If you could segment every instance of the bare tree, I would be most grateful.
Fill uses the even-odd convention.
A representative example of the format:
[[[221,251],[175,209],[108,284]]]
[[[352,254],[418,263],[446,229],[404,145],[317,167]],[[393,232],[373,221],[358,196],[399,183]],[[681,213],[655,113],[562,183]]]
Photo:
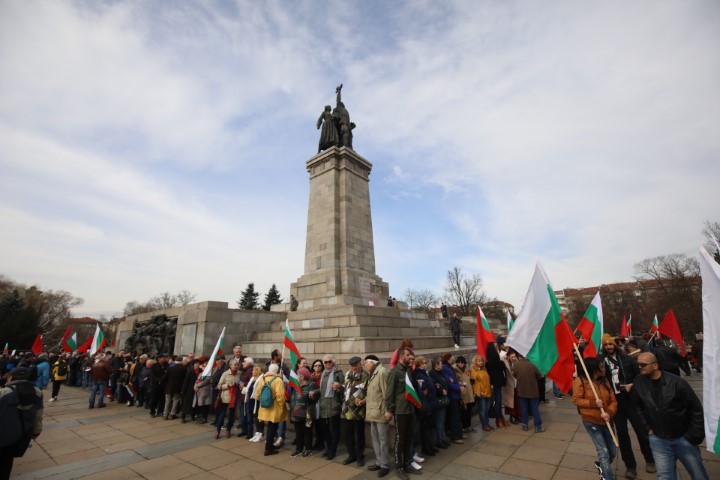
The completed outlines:
[[[188,304],[195,300],[196,295],[187,290],[183,290],[175,295],[165,292],[151,298],[146,303],[140,303],[136,301],[127,302],[123,310],[123,315],[126,316],[162,310],[178,306],[183,306]]]
[[[474,308],[474,305],[484,303],[487,297],[482,288],[483,284],[482,278],[479,274],[467,275],[458,267],[454,267],[447,272],[447,276],[445,290],[445,296],[448,303],[457,307],[462,315],[469,315]]]
[[[649,316],[655,313],[662,316],[669,308],[673,309],[684,333],[689,334],[702,330],[702,299],[699,263],[697,259],[680,254],[661,256],[646,259],[634,265],[637,280],[654,280],[658,288],[654,291],[646,288],[643,293],[642,304]]]
[[[712,253],[716,261],[720,264],[720,250],[718,246],[720,242],[720,222],[712,222],[706,219],[702,233],[706,240],[704,246],[708,252]]]
[[[404,300],[409,306],[411,310],[430,312],[434,306],[438,304],[441,299],[428,289],[418,289],[408,288],[405,292]]]
[[[182,306],[187,305],[195,301],[197,295],[187,290],[183,290],[176,295],[177,303]]]

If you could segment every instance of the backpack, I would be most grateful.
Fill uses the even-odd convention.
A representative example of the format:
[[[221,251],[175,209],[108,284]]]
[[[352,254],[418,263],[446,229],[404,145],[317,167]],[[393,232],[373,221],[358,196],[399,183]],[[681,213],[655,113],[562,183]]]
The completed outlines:
[[[25,453],[32,437],[36,407],[36,397],[35,388],[30,382],[22,381],[22,386],[19,382],[6,386],[13,391],[0,397],[0,417],[4,426],[0,431],[0,448],[10,447],[14,457],[20,457]],[[32,404],[32,409],[21,410],[21,406],[26,408]]]
[[[67,375],[68,371],[68,367],[67,363],[63,362],[60,362],[57,368],[57,376],[62,377],[68,376]]]
[[[271,386],[274,381],[277,377],[273,377],[269,382],[265,382],[261,390],[260,395],[260,406],[263,408],[272,408],[274,404],[274,397],[273,392]]]

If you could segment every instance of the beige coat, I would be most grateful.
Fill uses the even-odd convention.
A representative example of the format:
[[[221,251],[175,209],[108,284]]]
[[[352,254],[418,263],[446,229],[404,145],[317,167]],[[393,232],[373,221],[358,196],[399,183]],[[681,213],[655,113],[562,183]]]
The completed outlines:
[[[506,357],[503,361],[505,365],[506,369],[506,383],[503,389],[502,401],[504,406],[511,409],[514,408],[515,388],[515,377],[514,377],[510,361]]]
[[[388,372],[385,366],[379,363],[375,367],[368,382],[366,401],[366,420],[370,422],[383,423],[388,423],[384,416],[386,412],[385,401],[385,396],[387,385],[387,380]]]
[[[230,403],[231,395],[230,388],[235,385],[240,381],[240,374],[239,370],[234,376],[229,368],[222,374],[218,383],[217,388],[221,393],[221,401],[226,404]],[[239,391],[235,393],[239,398]]]
[[[453,366],[457,379],[458,383],[464,383],[466,386],[464,393],[461,394],[461,400],[466,404],[471,404],[475,402],[475,398],[471,384],[470,378],[468,374],[468,369],[466,368],[465,372],[460,371],[457,366]]]
[[[288,420],[288,410],[286,405],[285,386],[282,379],[276,375],[267,373],[257,379],[254,394],[258,408],[258,420],[274,423],[279,423]],[[260,405],[260,398],[263,387],[266,382],[269,383],[273,393],[274,402],[272,408],[265,408]]]

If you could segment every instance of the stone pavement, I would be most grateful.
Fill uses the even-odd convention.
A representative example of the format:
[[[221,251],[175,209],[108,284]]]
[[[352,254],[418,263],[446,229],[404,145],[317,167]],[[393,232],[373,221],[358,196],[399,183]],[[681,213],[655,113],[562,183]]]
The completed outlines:
[[[212,427],[148,417],[147,410],[110,403],[107,408],[87,410],[87,391],[63,386],[57,403],[46,403],[44,431],[25,457],[16,459],[12,479],[147,479],[158,480],[203,479],[261,479],[356,480],[377,478],[374,472],[340,463],[345,457],[342,445],[336,459],[330,463],[319,455],[291,458],[289,441],[278,456],[263,457],[263,445],[236,438],[215,440]],[[550,393],[550,402],[541,406],[541,412],[547,431],[543,433],[523,432],[517,424],[500,431],[470,433],[464,445],[454,445],[425,461],[420,479],[483,479],[590,480],[598,477],[594,468],[595,450],[570,399],[555,400]],[[710,478],[720,478],[720,458],[706,451],[703,446],[702,452]],[[639,479],[655,478],[654,474],[645,474],[643,461],[635,440]],[[617,459],[614,465],[616,478],[624,478],[624,465]],[[701,395],[701,375],[688,378],[696,391]],[[372,447],[368,444],[366,466],[374,463]],[[680,475],[683,480],[691,478],[681,466]],[[391,474],[384,478],[396,478]]]

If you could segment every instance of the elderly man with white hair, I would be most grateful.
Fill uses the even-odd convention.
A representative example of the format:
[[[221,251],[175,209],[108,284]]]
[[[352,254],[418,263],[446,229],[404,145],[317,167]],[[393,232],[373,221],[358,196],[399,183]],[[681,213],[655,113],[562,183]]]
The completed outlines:
[[[325,450],[322,456],[331,461],[336,455],[340,436],[340,416],[344,390],[342,386],[345,379],[343,373],[337,367],[335,358],[331,354],[326,354],[323,358],[324,371],[321,376],[319,392],[318,391],[319,399],[319,420],[323,429],[325,444]]]

